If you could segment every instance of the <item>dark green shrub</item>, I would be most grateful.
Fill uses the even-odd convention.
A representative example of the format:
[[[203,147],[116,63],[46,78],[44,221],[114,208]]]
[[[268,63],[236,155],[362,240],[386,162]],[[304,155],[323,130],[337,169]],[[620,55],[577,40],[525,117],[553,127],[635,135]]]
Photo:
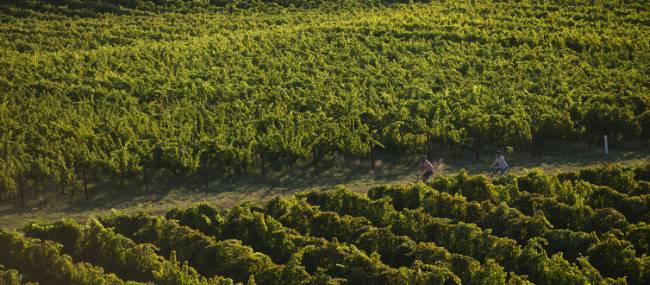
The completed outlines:
[[[580,179],[584,180],[597,185],[608,186],[622,193],[629,193],[636,188],[635,173],[633,170],[614,165],[609,164],[599,168],[589,168],[580,170],[579,175]]]
[[[643,277],[641,275],[643,272],[641,261],[635,257],[635,251],[631,243],[627,241],[617,239],[614,235],[609,235],[602,241],[594,245],[587,251],[587,255],[591,264],[601,272],[604,276],[611,277],[627,277],[630,284],[644,284],[640,282]]]
[[[42,241],[30,238],[26,238],[21,234],[17,232],[3,229],[0,229],[0,263],[8,267],[16,269],[22,273],[30,276],[30,278],[43,284],[65,285],[114,284],[123,284],[125,283],[113,274],[105,274],[103,269],[86,263],[73,263],[71,257],[61,253],[62,245],[56,243],[51,241]]]
[[[557,189],[560,188],[560,183],[557,177],[549,176],[546,175],[540,171],[536,170],[527,174],[526,176],[518,177],[517,182],[519,191],[525,191],[531,193],[535,193],[553,197],[557,194]]]

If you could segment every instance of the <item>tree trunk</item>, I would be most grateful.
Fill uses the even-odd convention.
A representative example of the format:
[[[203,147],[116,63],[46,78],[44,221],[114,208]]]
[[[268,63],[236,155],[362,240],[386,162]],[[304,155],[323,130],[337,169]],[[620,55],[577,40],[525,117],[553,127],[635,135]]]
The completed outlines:
[[[371,167],[371,170],[375,171],[374,170],[376,169],[375,164],[375,160],[373,148],[371,146],[370,150],[369,155]]]
[[[475,159],[475,163],[478,163],[480,160],[480,145],[481,147],[480,138],[477,136],[475,136],[474,141]]]
[[[264,179],[266,178],[266,172],[265,157],[263,152],[261,152],[260,155],[261,178]]]
[[[250,166],[247,162],[242,169],[242,174],[244,177],[248,177],[250,173]]]
[[[147,167],[143,166],[143,179],[145,194],[148,194],[150,191],[150,185],[152,178],[153,175],[150,175],[148,171],[147,172]]]
[[[20,207],[23,208],[25,207],[25,190],[24,183],[25,183],[22,177],[18,177],[18,187],[20,199]]]
[[[124,179],[122,175],[120,174],[117,175],[118,185],[120,188],[124,188]]]
[[[318,158],[318,152],[315,146],[314,148],[313,146],[312,151],[312,164],[313,168],[314,176],[318,176],[318,164],[317,166]]]
[[[84,198],[87,200],[89,200],[89,195],[88,184],[87,180],[84,180],[83,184],[84,190]]]
[[[208,188],[209,184],[209,172],[207,168],[204,168],[203,175],[203,180],[204,188]]]
[[[541,153],[544,147],[544,140],[541,138],[533,138],[532,143],[532,150],[533,154],[537,154]]]
[[[60,191],[62,195],[65,195],[65,190],[66,182],[64,178],[61,178],[59,186],[60,187]]]
[[[74,206],[76,189],[73,189],[70,193],[71,205],[73,205]]]
[[[592,145],[591,141],[589,141],[587,142],[588,146],[588,151],[590,151],[591,153],[592,149]]]
[[[352,158],[350,154],[346,151],[345,150],[344,155],[345,163],[347,168],[351,168],[352,166]]]
[[[143,178],[145,194],[149,194],[150,192],[150,186],[151,180],[152,180],[150,176],[149,176],[145,173]]]
[[[182,174],[180,176],[179,174],[180,180],[181,188],[186,189],[187,189],[187,179],[186,175]]]
[[[88,183],[88,177],[87,170],[84,170],[82,173],[82,182],[84,190],[84,198],[87,200],[89,200]]]

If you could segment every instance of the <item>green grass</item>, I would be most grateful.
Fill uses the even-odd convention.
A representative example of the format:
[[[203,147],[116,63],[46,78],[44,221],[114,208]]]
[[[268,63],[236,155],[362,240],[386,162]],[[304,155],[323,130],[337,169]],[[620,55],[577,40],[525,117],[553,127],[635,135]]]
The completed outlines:
[[[365,192],[373,186],[390,183],[410,183],[415,180],[417,161],[415,156],[389,161],[380,161],[377,171],[370,171],[368,161],[354,161],[350,168],[336,167],[332,161],[330,167],[315,178],[312,174],[311,169],[307,167],[290,169],[283,172],[271,172],[266,179],[256,177],[241,177],[210,181],[207,188],[200,183],[186,183],[182,185],[176,180],[160,182],[151,193],[145,195],[141,185],[134,183],[127,184],[125,189],[118,189],[115,185],[109,184],[96,185],[91,191],[91,199],[87,201],[79,193],[74,199],[52,191],[45,194],[37,194],[24,209],[19,208],[16,201],[6,201],[0,204],[0,227],[18,228],[29,220],[38,219],[50,221],[66,218],[84,222],[88,217],[105,215],[114,210],[127,213],[143,211],[155,214],[162,214],[174,207],[185,207],[200,202],[207,202],[215,206],[225,208],[247,201],[262,203],[280,195],[288,195],[304,190],[314,188],[326,189],[338,185],[344,185],[354,191]],[[586,167],[593,167],[605,163],[618,163],[624,165],[638,165],[650,162],[650,150],[633,146],[622,149],[613,149],[607,157],[600,150],[588,151],[584,146],[568,145],[556,145],[549,149],[535,153],[515,153],[507,157],[513,174],[520,174],[536,168],[550,174],[562,171],[571,171]],[[488,173],[491,156],[485,155],[480,163],[474,163],[471,152],[452,160],[446,158],[432,159],[437,169],[436,175],[450,174],[465,168],[470,174]]]

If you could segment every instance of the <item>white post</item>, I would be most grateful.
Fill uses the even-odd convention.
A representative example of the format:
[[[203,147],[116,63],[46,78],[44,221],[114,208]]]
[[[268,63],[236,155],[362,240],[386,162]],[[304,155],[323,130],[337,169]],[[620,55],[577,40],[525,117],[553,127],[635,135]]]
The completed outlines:
[[[604,140],[604,151],[607,156],[608,153],[608,144],[607,135],[605,135],[603,136]]]

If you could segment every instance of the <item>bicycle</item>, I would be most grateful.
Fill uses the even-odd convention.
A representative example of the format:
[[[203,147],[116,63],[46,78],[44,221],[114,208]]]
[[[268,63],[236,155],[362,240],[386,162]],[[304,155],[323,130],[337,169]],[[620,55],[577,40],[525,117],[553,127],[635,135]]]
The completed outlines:
[[[503,169],[501,169],[497,167],[494,168],[493,167],[489,175],[490,179],[491,178],[499,177],[505,175],[509,168],[510,167],[507,167]]]

